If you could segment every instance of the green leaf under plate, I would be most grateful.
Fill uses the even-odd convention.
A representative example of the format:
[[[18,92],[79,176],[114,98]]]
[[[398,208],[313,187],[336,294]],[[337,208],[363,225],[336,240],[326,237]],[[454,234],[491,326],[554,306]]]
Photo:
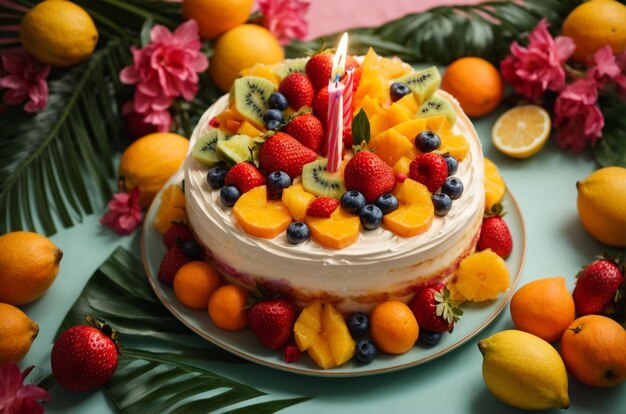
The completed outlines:
[[[593,151],[595,159],[602,167],[613,166],[617,166],[626,167],[626,102],[614,93],[602,95],[600,99],[600,104],[606,123],[604,127],[602,136],[595,146]]]

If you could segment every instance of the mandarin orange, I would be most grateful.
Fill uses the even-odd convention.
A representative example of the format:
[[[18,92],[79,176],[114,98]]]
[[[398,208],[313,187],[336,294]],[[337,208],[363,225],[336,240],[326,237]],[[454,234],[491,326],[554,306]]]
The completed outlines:
[[[214,291],[209,300],[208,307],[208,312],[211,319],[215,325],[222,329],[232,331],[241,330],[247,326],[247,310],[246,308],[249,292],[241,286],[230,284],[219,287]]]
[[[207,308],[210,296],[221,284],[220,276],[213,266],[206,262],[200,261],[192,261],[182,266],[176,273],[173,283],[173,290],[178,300],[185,306],[195,309],[202,309]]]
[[[370,325],[369,332],[375,344],[381,351],[391,354],[403,354],[413,347],[419,335],[419,327],[414,315],[409,307],[405,304],[399,301],[392,300],[378,304],[372,311],[370,315]]]

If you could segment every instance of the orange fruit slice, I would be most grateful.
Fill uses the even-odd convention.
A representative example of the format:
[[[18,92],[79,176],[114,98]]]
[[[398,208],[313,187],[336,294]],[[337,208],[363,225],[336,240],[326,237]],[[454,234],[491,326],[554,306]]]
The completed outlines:
[[[513,108],[507,111],[498,118],[492,129],[492,142],[497,149],[508,156],[521,159],[527,158],[535,154],[541,150],[547,141],[551,130],[551,122],[550,117],[546,110],[537,105],[525,105]]]
[[[239,225],[250,235],[262,238],[270,239],[285,231],[293,219],[288,209],[282,201],[278,200],[268,200],[266,186],[259,186],[243,194],[237,201],[233,207],[233,215],[236,219]]]
[[[316,217],[306,216],[306,222],[309,227],[313,239],[325,246],[337,249],[341,249],[350,246],[358,240],[361,226],[359,217],[351,214],[339,207],[333,212],[329,218]]]
[[[504,181],[499,172],[498,167],[490,160],[484,157],[485,192],[485,211],[491,211],[493,206],[501,202],[505,194],[506,186]]]
[[[499,293],[504,292],[508,289],[510,282],[509,272],[503,259],[491,250],[487,249],[473,254],[462,260],[456,272],[456,287],[458,291],[462,296],[471,301],[478,302],[495,299]]]
[[[454,157],[459,161],[463,160],[469,152],[469,144],[464,136],[460,135],[448,134],[441,134],[441,144],[438,151],[442,154],[448,153]]]

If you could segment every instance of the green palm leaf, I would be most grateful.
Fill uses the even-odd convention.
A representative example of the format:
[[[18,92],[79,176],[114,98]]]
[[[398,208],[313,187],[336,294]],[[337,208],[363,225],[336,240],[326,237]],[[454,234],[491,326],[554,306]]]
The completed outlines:
[[[94,202],[99,208],[111,194],[111,180],[116,175],[112,163],[114,146],[120,135],[120,124],[116,102],[116,89],[111,81],[130,60],[129,51],[129,40],[122,38],[110,42],[94,54],[88,62],[65,72],[61,78],[50,82],[50,96],[47,108],[35,115],[26,114],[19,108],[14,108],[0,117],[0,128],[3,132],[3,139],[0,143],[0,175],[8,178],[0,182],[0,232],[28,229],[33,230],[41,228],[48,235],[56,232],[58,221],[64,227],[69,227],[86,215],[94,212]],[[97,188],[97,194],[89,194],[88,188]]]
[[[371,45],[381,55],[396,55],[410,63],[431,62],[444,65],[462,56],[480,56],[497,63],[508,51],[508,45],[514,40],[521,40],[524,35],[535,26],[540,19],[546,17],[555,27],[559,27],[562,20],[572,8],[582,2],[578,0],[527,0],[522,3],[505,1],[489,2],[473,5],[443,6],[420,13],[411,14],[377,28],[355,30],[350,32],[350,48],[352,54],[364,54]],[[294,43],[287,50],[289,57],[300,56],[305,53],[322,49],[324,44],[334,46],[338,43],[339,33],[324,39],[308,42]]]

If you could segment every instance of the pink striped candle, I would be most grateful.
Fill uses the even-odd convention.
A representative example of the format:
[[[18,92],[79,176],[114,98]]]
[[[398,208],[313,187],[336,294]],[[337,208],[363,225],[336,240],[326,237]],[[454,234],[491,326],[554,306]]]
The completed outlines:
[[[353,116],[352,100],[354,81],[354,68],[351,68],[345,71],[345,76],[342,83],[346,86],[343,92],[343,122],[345,128],[351,128]]]
[[[330,173],[339,171],[341,164],[343,152],[343,93],[345,88],[342,83],[336,81],[334,82],[329,82],[329,89],[328,87],[329,96],[326,145],[328,162],[327,169]]]

